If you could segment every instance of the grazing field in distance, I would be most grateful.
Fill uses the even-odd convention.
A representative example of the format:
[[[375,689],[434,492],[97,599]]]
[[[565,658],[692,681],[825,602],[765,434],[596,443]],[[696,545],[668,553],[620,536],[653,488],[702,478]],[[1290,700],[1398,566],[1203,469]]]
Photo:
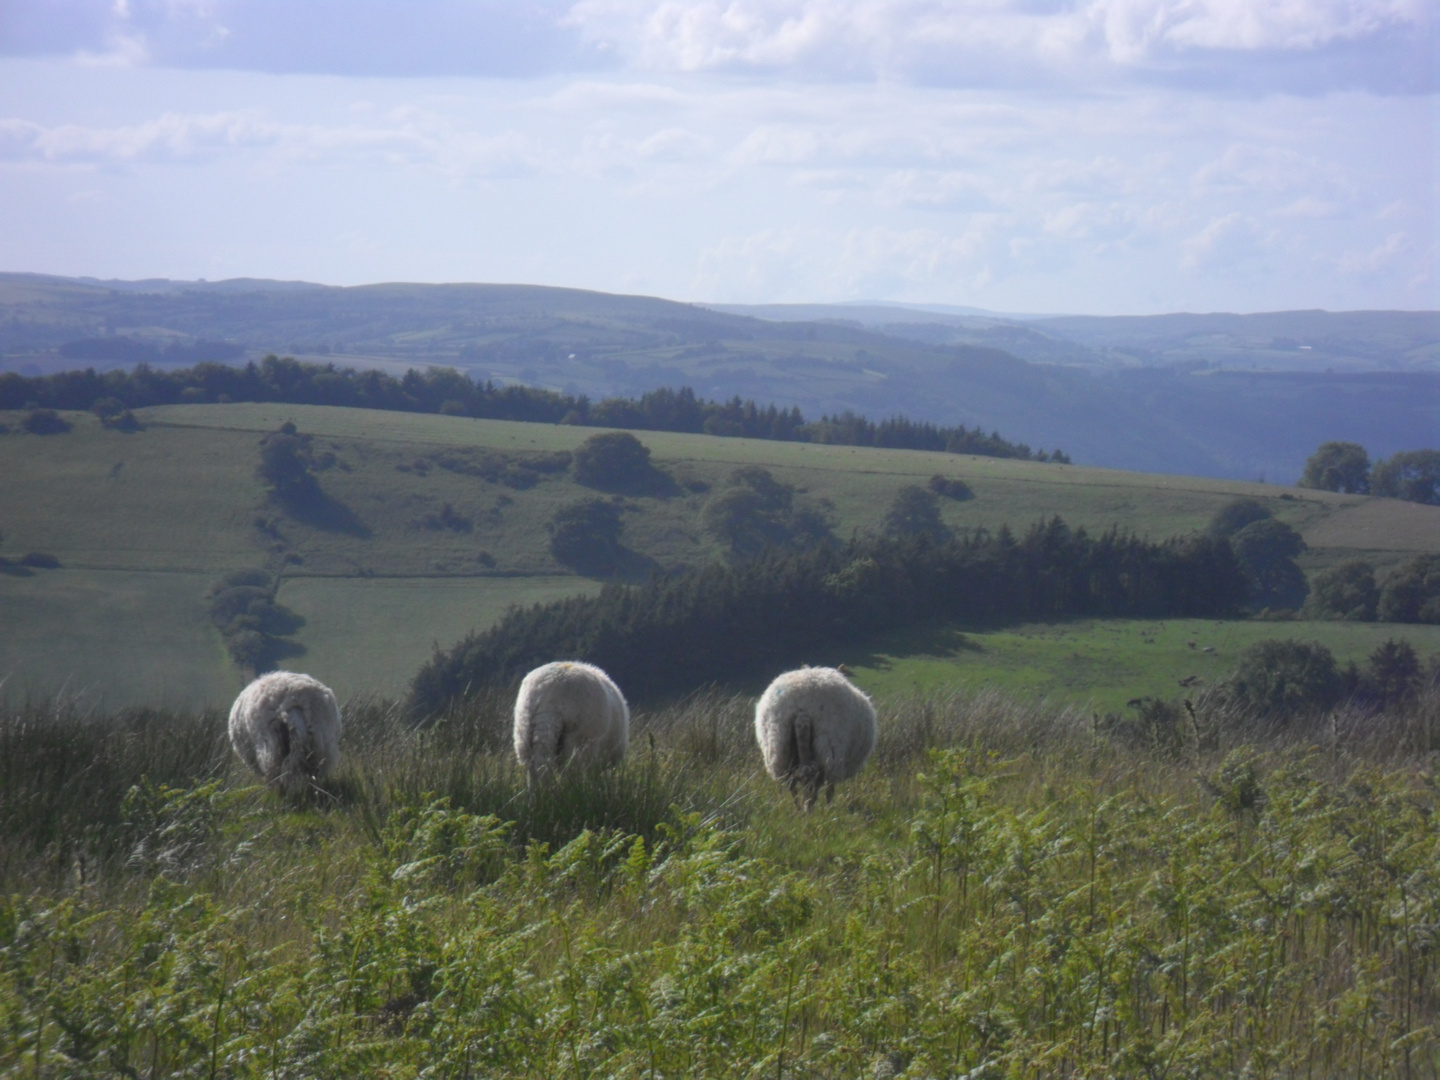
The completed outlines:
[[[287,662],[331,682],[342,695],[399,689],[431,650],[491,624],[512,603],[526,604],[599,587],[558,563],[550,553],[545,524],[569,502],[608,495],[580,485],[556,459],[597,433],[593,429],[313,406],[245,404],[169,406],[138,411],[141,431],[106,429],[90,414],[65,414],[73,430],[48,437],[20,433],[21,414],[0,414],[10,433],[0,436],[0,555],[12,559],[31,550],[55,555],[62,568],[0,575],[0,674],[6,695],[42,695],[66,688],[119,704],[148,701],[193,705],[227,700],[238,680],[204,614],[204,591],[222,573],[257,566],[282,573],[277,599],[306,620],[293,639],[304,650]],[[1117,526],[1156,540],[1201,529],[1219,507],[1239,495],[1261,499],[1312,543],[1301,564],[1310,572],[1362,555],[1383,570],[1416,552],[1440,549],[1440,508],[1249,483],[953,455],[637,432],[673,485],[660,493],[622,496],[623,544],[634,553],[637,572],[721,558],[721,548],[700,526],[700,510],[736,467],[757,464],[828,510],[837,537],[877,529],[897,488],[939,474],[964,480],[976,497],[967,501],[942,500],[943,519],[954,529],[1024,527],[1051,514],[1093,531]],[[330,516],[300,521],[268,503],[256,469],[261,436],[292,420],[327,463],[317,478],[329,501]]]
[[[1016,699],[1119,712],[1130,699],[1147,696],[1171,699],[1195,694],[1232,674],[1241,650],[1263,639],[1288,638],[1318,642],[1331,650],[1340,666],[1352,661],[1363,668],[1365,659],[1388,638],[1408,640],[1422,661],[1440,658],[1440,626],[1327,621],[1191,620],[1076,620],[1068,622],[1024,625],[997,629],[917,628],[911,632],[878,638],[868,650],[856,650],[842,659],[854,669],[856,682],[872,693],[891,695],[957,690],[971,692],[995,688]],[[1180,680],[1199,679],[1186,688]]]

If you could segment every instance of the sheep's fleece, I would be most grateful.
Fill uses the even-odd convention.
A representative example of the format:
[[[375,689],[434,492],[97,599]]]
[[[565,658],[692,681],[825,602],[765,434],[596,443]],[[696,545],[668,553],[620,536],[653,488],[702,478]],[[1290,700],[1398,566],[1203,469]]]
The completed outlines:
[[[277,670],[262,676],[250,683],[237,698],[229,716],[229,734],[234,751],[260,778],[293,794],[305,790],[311,780],[321,777],[338,766],[341,717],[336,698],[330,689],[309,675]]]
[[[876,712],[870,699],[835,668],[807,667],[781,674],[770,684],[756,705],[755,732],[770,777],[791,782],[791,790],[803,785],[807,809],[823,784],[832,793],[835,782],[857,775],[875,746],[877,730]]]
[[[533,775],[555,770],[574,760],[598,764],[616,764],[624,758],[629,740],[629,708],[620,690],[602,669],[579,661],[557,661],[532,670],[521,683],[515,704],[513,737],[516,757]]]

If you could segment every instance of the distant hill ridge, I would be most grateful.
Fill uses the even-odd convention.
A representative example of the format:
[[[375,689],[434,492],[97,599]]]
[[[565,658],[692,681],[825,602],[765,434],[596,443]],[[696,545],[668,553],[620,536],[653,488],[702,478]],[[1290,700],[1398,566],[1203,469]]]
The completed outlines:
[[[245,279],[217,282],[106,282],[28,274],[0,274],[0,368],[32,377],[88,367],[184,367],[202,358],[240,364],[272,353],[354,369],[382,369],[397,378],[432,365],[457,369],[474,383],[537,388],[578,399],[637,398],[663,387],[692,386],[700,400],[772,402],[810,417],[855,414],[875,423],[893,415],[940,427],[997,432],[1018,445],[1062,446],[1077,459],[1113,468],[1231,478],[1293,481],[1319,442],[1337,439],[1361,443],[1376,457],[1433,444],[1440,422],[1440,312],[1305,312],[1115,317],[1005,315],[887,304],[786,305],[730,311],[654,298],[515,284],[384,284],[344,287]]]
[[[352,407],[594,427],[619,428],[950,453],[1068,463],[1071,459],[1059,449],[1048,452],[964,426],[946,427],[895,417],[876,423],[850,412],[808,423],[798,408],[783,409],[734,398],[728,402],[703,401],[688,387],[650,391],[637,399],[611,398],[593,404],[586,398],[521,386],[499,387],[489,381],[480,385],[449,369],[412,370],[401,380],[380,372],[338,368],[272,356],[240,368],[210,362],[179,370],[154,371],[142,363],[132,371],[118,368],[99,374],[93,369],[32,378],[0,372],[0,409],[40,408],[105,411],[106,416],[127,409],[172,404],[262,402]]]

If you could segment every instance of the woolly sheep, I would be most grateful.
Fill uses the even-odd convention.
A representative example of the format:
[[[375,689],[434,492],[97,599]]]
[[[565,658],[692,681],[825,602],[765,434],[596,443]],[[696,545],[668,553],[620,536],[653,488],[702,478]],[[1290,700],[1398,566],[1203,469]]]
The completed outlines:
[[[846,679],[843,669],[806,667],[781,674],[770,684],[756,705],[755,731],[768,774],[776,780],[789,781],[792,796],[798,788],[803,789],[803,809],[811,810],[821,785],[826,787],[828,801],[833,798],[835,783],[858,774],[874,748],[877,730],[876,712],[870,699]]]
[[[521,683],[515,703],[513,737],[517,759],[528,768],[532,781],[573,761],[614,765],[624,759],[629,739],[629,708],[620,690],[601,668],[578,661],[557,661],[532,670]]]
[[[293,796],[305,792],[312,780],[319,779],[338,765],[340,758],[338,745],[342,720],[336,698],[330,689],[309,675],[277,670],[252,681],[237,698],[229,716],[229,734],[234,751],[258,776]]]

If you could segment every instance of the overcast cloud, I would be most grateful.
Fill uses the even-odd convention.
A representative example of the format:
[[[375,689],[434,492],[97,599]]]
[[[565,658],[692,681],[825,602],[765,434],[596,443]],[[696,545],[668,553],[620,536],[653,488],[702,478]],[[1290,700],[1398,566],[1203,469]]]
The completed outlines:
[[[1097,312],[1437,307],[1437,34],[1430,0],[869,0],[536,3],[225,0],[5,0],[0,14],[0,269],[116,277],[282,277],[346,284],[381,280],[520,281],[718,301],[903,300],[975,305],[999,310]]]

